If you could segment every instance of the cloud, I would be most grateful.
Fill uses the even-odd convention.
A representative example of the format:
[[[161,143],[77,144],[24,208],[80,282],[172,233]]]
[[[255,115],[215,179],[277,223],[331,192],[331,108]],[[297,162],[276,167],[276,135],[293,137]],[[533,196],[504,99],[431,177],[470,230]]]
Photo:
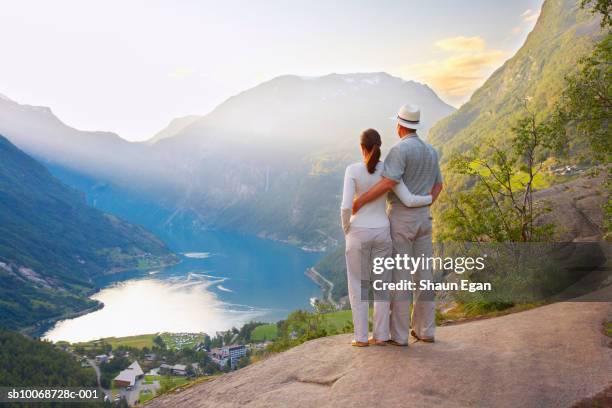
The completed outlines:
[[[520,16],[521,22],[516,26],[511,29],[512,34],[517,35],[522,33],[533,28],[533,26],[539,17],[541,11],[535,11],[531,9],[526,9]]]
[[[529,23],[537,20],[539,16],[540,12],[539,11],[535,12],[531,9],[527,9],[526,11],[521,14],[523,21]]]
[[[181,79],[191,76],[195,73],[195,69],[183,67],[179,67],[175,69],[170,73],[168,75],[170,78]]]
[[[478,37],[454,37],[437,41],[435,45],[446,53],[445,58],[430,61],[426,63],[409,65],[401,70],[401,75],[407,76],[426,83],[434,88],[444,98],[451,103],[459,104],[465,101],[503,61],[506,56],[504,52],[493,49],[487,49],[484,40]]]
[[[436,46],[446,51],[481,51],[485,49],[485,41],[481,38],[476,36],[472,37],[459,36],[455,37],[443,39],[435,43]]]

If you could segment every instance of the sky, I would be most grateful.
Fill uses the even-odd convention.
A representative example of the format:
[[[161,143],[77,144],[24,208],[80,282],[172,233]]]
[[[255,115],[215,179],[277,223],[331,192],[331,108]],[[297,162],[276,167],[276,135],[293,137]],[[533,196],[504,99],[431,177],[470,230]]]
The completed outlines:
[[[0,0],[0,93],[19,103],[47,106],[64,122],[78,129],[112,131],[132,141],[148,139],[177,117],[193,114],[205,115],[230,96],[283,74],[315,76],[333,73],[371,72],[384,71],[401,78],[427,83],[445,101],[457,107],[464,103],[486,78],[518,49],[537,20],[542,0],[438,0],[434,1],[390,0],[289,1],[125,0],[86,1],[78,0]]]

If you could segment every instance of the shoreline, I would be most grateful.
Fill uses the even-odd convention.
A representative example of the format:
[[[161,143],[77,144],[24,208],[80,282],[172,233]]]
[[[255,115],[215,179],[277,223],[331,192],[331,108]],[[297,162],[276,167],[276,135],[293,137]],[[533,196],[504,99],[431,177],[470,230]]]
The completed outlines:
[[[41,338],[47,332],[56,324],[61,321],[74,319],[93,312],[103,309],[105,305],[101,302],[97,301],[97,305],[92,307],[67,313],[38,322],[36,324],[19,329],[19,332],[29,337],[37,337]],[[180,264],[182,261],[178,255],[176,262],[166,262],[162,264],[145,268],[126,268],[112,269],[101,275],[103,276],[108,276],[130,271],[140,271],[144,272],[159,269],[161,269]],[[83,296],[92,301],[91,297],[100,291],[103,287],[96,286],[86,293]]]
[[[47,319],[37,323],[34,325],[19,329],[20,333],[29,337],[42,338],[44,334],[50,330],[54,325],[60,321],[74,319],[82,316],[102,309],[104,306],[103,302],[95,301],[99,303],[95,306],[77,311],[63,314],[59,316]],[[88,300],[91,296],[87,296]]]
[[[65,320],[71,320],[102,309],[105,307],[104,303],[97,301],[99,303],[95,306],[80,310],[76,310],[43,320],[29,326],[18,329],[19,332],[29,337],[41,338],[59,322]],[[180,254],[173,253],[173,261],[168,261],[152,266],[144,268],[132,267],[111,268],[98,276],[101,277],[117,275],[126,272],[136,271],[143,272],[162,269],[178,265],[183,262]],[[307,269],[304,273],[308,278],[320,287],[323,293],[323,299],[338,308],[338,303],[334,301],[332,297],[333,283],[328,280],[312,267]],[[255,235],[255,237],[292,246],[305,252],[324,252],[318,249],[301,246],[302,243],[288,242],[270,237]],[[100,292],[105,287],[96,285],[91,289],[82,295],[90,301],[92,296]]]
[[[168,262],[164,262],[158,265],[142,268],[135,267],[131,267],[113,268],[102,274],[101,276],[108,276],[118,274],[123,272],[136,271],[149,271],[162,268],[161,269],[180,264],[182,261],[178,255],[173,253],[176,257],[176,261]]]

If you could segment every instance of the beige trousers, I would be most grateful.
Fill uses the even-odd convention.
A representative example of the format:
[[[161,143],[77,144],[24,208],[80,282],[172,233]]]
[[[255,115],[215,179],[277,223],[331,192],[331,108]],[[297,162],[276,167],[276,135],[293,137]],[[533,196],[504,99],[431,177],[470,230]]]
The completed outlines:
[[[368,341],[368,332],[369,292],[373,259],[377,257],[390,257],[392,252],[392,246],[389,228],[363,228],[351,226],[346,237],[346,255],[348,290],[354,327],[354,340],[362,342]],[[373,338],[384,341],[389,340],[389,297],[383,293],[382,294],[374,293],[373,325]],[[381,275],[376,275],[376,279],[380,279],[388,282],[392,276],[389,272]]]
[[[433,270],[419,267],[414,274],[405,269],[393,271],[393,281],[411,280],[416,283],[417,289],[414,293],[400,292],[391,293],[391,308],[390,331],[391,339],[399,343],[408,344],[411,317],[411,305],[414,309],[412,316],[412,328],[420,338],[433,338],[435,334],[435,294],[431,292],[418,290],[418,282],[422,280],[433,280]],[[431,257],[433,252],[432,237],[432,221],[429,207],[409,208],[399,204],[393,204],[389,209],[389,215],[391,226],[391,235],[393,243],[393,256],[406,254],[410,257]]]

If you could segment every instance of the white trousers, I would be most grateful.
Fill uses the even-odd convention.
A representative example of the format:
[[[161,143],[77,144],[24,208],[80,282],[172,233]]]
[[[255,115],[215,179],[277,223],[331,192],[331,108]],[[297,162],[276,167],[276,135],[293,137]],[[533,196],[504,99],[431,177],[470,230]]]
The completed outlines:
[[[409,208],[399,204],[393,204],[388,211],[391,225],[391,235],[393,242],[393,256],[406,254],[410,257],[431,257],[433,252],[432,237],[432,223],[429,207]],[[435,334],[435,292],[417,290],[413,293],[399,292],[392,292],[390,329],[392,340],[404,344],[408,343],[409,329],[411,325],[411,306],[415,307],[412,316],[412,328],[420,338],[433,338]],[[420,268],[413,274],[404,269],[393,271],[393,282],[399,282],[403,280],[411,280],[417,283],[423,280],[433,281],[433,271],[429,268]]]
[[[354,341],[366,342],[368,338],[369,287],[370,287],[373,259],[377,257],[391,257],[392,249],[389,227],[377,228],[363,228],[351,226],[346,237],[346,255],[348,290],[354,327]],[[382,294],[375,293],[374,299],[373,322],[373,337],[377,340],[385,341],[389,339],[389,298]],[[384,273],[375,277],[384,281],[390,281],[391,273]]]

